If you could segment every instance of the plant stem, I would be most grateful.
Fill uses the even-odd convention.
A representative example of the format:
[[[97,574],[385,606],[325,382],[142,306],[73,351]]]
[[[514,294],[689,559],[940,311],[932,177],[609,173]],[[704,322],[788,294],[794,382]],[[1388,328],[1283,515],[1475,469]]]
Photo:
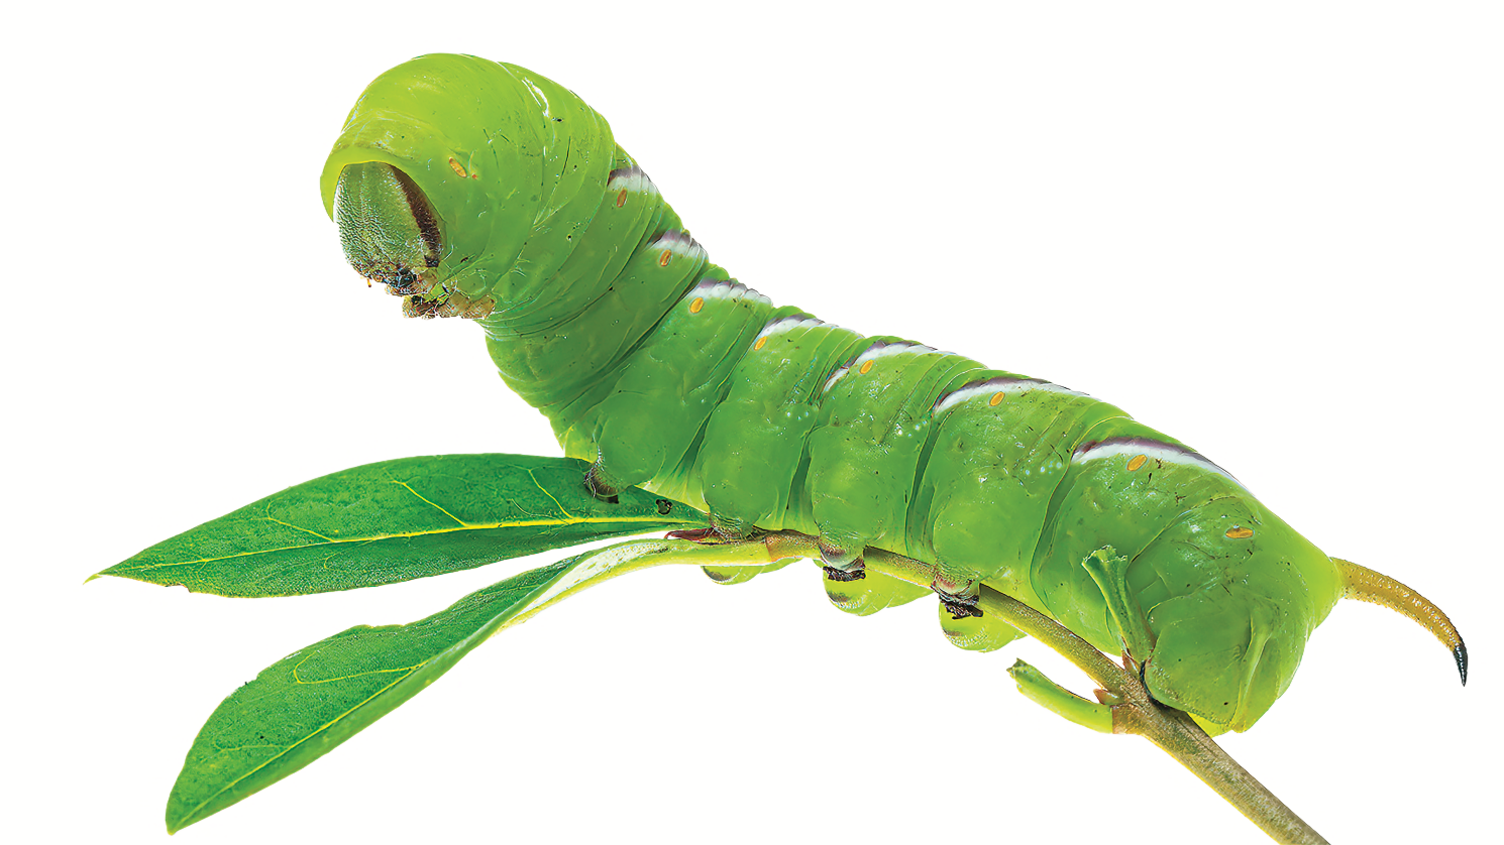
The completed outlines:
[[[1274,840],[1289,845],[1314,845],[1328,842],[1234,760],[1185,713],[1161,705],[1153,699],[1136,671],[1118,664],[1058,622],[1006,594],[982,584],[978,606],[984,613],[996,616],[1055,650],[1082,670],[1117,702],[1112,707],[1114,733],[1136,734],[1149,739],[1203,781]],[[862,557],[868,570],[926,587],[932,583],[935,568],[927,563],[869,547]],[[771,558],[798,557],[820,558],[814,538],[793,532],[782,532],[761,538]]]

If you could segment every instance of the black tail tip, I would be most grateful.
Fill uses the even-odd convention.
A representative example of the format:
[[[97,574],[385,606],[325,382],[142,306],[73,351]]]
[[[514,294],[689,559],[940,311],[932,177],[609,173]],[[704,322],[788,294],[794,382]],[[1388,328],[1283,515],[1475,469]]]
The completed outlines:
[[[1460,643],[1453,649],[1453,653],[1461,679],[1462,685],[1465,686],[1467,681],[1468,667],[1468,657],[1466,647],[1464,643]]]

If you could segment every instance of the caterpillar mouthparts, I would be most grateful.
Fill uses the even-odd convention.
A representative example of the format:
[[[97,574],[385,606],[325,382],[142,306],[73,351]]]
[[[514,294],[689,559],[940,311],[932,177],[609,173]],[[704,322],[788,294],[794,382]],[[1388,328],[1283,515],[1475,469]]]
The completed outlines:
[[[404,298],[402,309],[405,317],[427,319],[438,317],[458,317],[474,319],[488,315],[495,307],[495,300],[489,295],[473,299],[462,292],[441,284],[433,276],[414,272],[404,266],[393,272],[369,271],[360,274],[370,285],[377,282],[384,285],[388,294]]]
[[[424,298],[424,294],[410,295],[403,301],[403,313],[405,317],[425,319],[455,317],[474,319],[482,318],[491,313],[495,306],[495,300],[488,295],[473,299],[457,289],[452,291],[445,289],[435,298]],[[425,293],[431,292],[433,285],[431,282],[430,287]]]
[[[436,283],[436,279],[426,278],[422,274],[417,273],[406,267],[399,267],[394,271],[375,269],[368,269],[359,274],[369,283],[377,282],[385,286],[390,295],[403,297],[417,295],[422,296],[429,295]]]

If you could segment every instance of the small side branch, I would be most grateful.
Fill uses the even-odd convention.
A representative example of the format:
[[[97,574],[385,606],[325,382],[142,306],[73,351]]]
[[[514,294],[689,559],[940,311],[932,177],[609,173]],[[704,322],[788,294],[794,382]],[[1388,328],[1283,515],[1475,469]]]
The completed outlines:
[[[1234,760],[1185,713],[1161,705],[1153,699],[1137,673],[1115,663],[1064,626],[1007,595],[983,586],[980,605],[985,613],[995,614],[1034,637],[1069,659],[1119,702],[1112,706],[1112,732],[1147,737],[1204,782],[1278,843],[1323,843],[1327,841]]]

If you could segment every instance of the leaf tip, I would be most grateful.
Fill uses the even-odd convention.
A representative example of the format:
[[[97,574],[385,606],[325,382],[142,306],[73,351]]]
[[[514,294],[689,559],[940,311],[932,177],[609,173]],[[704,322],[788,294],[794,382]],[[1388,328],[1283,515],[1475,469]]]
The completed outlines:
[[[184,813],[183,808],[183,802],[175,789],[169,799],[165,814],[165,827],[168,835],[172,835],[199,820],[192,811]]]

